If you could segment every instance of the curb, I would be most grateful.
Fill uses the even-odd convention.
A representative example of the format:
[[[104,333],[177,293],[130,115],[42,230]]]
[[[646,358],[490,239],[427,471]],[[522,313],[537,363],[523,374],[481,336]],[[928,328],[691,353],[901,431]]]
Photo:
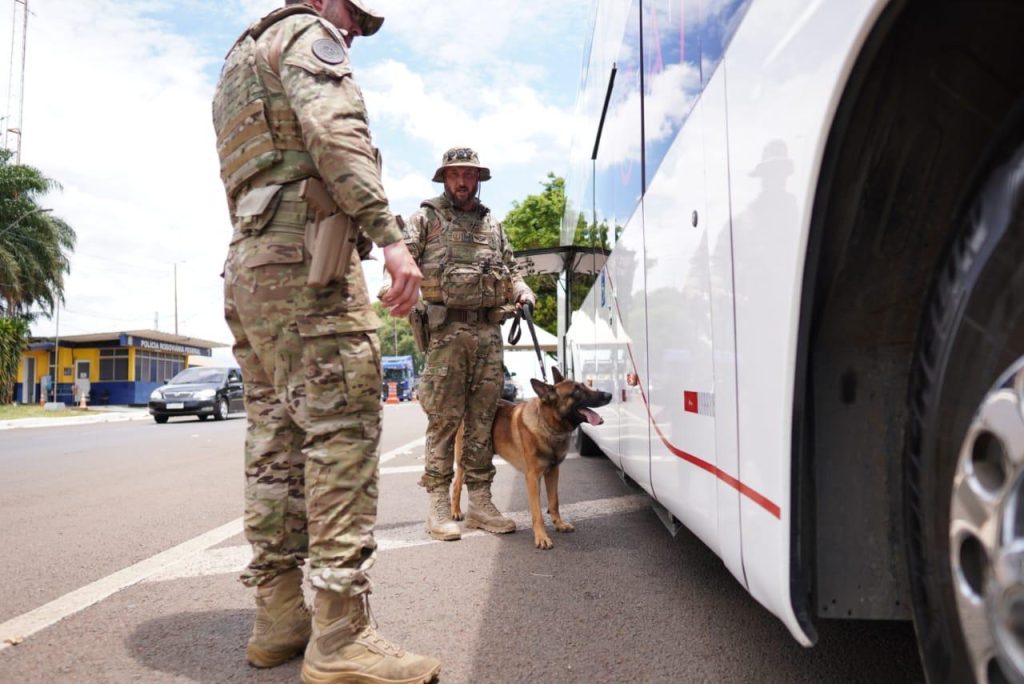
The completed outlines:
[[[151,417],[148,412],[111,412],[107,414],[87,416],[79,416],[63,418],[25,418],[0,421],[0,430],[88,424],[118,422],[151,419]]]

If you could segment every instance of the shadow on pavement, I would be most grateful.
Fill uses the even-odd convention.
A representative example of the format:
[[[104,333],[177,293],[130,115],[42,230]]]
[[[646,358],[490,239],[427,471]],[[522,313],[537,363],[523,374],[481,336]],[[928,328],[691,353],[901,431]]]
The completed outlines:
[[[223,611],[187,612],[155,618],[139,625],[129,636],[127,647],[132,657],[147,668],[197,682],[213,684],[225,684],[231,682],[298,682],[302,659],[300,657],[273,669],[263,670],[249,666],[244,659],[244,650],[252,627],[253,610],[221,610]]]
[[[649,509],[638,512],[579,521],[576,534],[556,534],[546,519],[555,547],[552,551],[536,551],[529,529],[502,538],[491,568],[491,580],[468,665],[468,682],[634,682],[761,681],[923,682],[911,623],[818,622],[820,641],[814,649],[803,649],[776,618],[750,597],[715,554],[686,529],[674,539]],[[587,459],[567,462],[560,486],[563,504],[586,499],[586,480],[622,494],[640,493],[616,480],[614,465],[606,460]],[[519,510],[525,503],[525,486],[519,476],[510,508]]]

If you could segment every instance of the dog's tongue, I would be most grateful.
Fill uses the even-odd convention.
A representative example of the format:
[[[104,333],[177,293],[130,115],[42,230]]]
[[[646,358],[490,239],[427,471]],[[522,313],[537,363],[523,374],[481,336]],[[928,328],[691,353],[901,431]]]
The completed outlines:
[[[603,418],[593,410],[586,408],[580,408],[579,411],[581,414],[590,424],[595,426],[603,424]]]

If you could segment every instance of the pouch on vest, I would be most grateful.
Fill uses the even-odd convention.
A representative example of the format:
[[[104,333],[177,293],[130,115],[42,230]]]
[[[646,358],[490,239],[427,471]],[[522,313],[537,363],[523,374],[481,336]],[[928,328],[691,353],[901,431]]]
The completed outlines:
[[[509,302],[511,298],[510,287],[510,280],[506,278],[502,267],[492,266],[485,269],[477,264],[456,264],[447,265],[443,270],[441,280],[441,288],[442,300],[446,306],[457,309],[478,309],[498,307]]]
[[[234,211],[236,222],[235,228],[239,232],[246,234],[260,233],[272,219],[280,202],[282,185],[269,185],[262,187],[250,189],[239,198]]]

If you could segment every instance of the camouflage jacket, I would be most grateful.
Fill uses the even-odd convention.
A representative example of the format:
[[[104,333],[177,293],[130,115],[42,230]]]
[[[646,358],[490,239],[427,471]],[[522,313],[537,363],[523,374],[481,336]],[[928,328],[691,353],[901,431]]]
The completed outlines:
[[[493,238],[497,242],[494,246],[501,256],[501,260],[511,276],[513,292],[512,301],[517,301],[523,296],[535,299],[533,292],[523,280],[511,246],[503,228],[487,207],[479,203],[471,210],[456,209],[445,194],[424,202],[421,207],[411,214],[404,227],[404,241],[423,274],[421,288],[423,299],[428,302],[438,302],[441,298],[440,291],[442,262],[446,256],[448,244],[444,231],[459,230]]]
[[[254,205],[245,195],[260,195],[259,189],[319,175],[341,210],[353,219],[372,240],[382,247],[403,238],[398,223],[389,209],[369,131],[368,116],[361,91],[354,79],[348,53],[339,30],[303,5],[278,9],[246,30],[228,54],[214,98],[213,111],[222,171],[233,221],[238,226],[238,204]],[[260,199],[263,210],[269,205]]]

